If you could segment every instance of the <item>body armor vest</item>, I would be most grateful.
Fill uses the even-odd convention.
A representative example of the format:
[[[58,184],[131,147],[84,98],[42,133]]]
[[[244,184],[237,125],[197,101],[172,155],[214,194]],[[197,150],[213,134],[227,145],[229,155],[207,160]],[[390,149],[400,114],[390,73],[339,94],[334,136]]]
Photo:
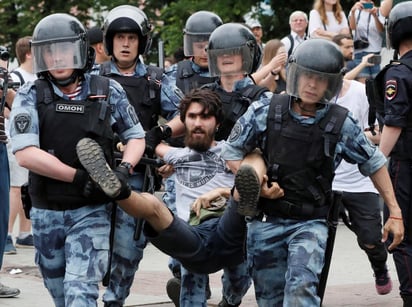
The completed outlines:
[[[97,141],[102,147],[109,165],[112,161],[113,139],[113,133],[110,122],[111,109],[108,103],[109,79],[97,76],[91,76],[90,87],[91,95],[85,100],[67,101],[56,95],[49,81],[42,79],[35,80],[37,99],[37,106],[39,119],[40,141],[40,148],[54,156],[64,163],[78,169],[83,169],[77,157],[76,150],[76,145],[79,140],[85,137],[89,137]],[[30,172],[29,180],[30,184],[30,194],[34,201],[33,204],[46,204],[46,209],[62,210],[73,209],[86,205],[102,203],[100,199],[89,200],[84,197],[80,188],[70,183],[59,181]]]
[[[345,108],[335,104],[331,104],[324,118],[314,125],[301,125],[289,115],[290,95],[274,95],[270,105],[267,123],[267,142],[264,151],[264,156],[267,162],[270,181],[277,181],[284,190],[284,197],[274,200],[261,198],[260,207],[265,214],[272,215],[278,215],[288,218],[305,219],[326,217],[329,208],[332,194],[332,182],[334,175],[334,156],[336,145],[340,136],[341,128],[348,112]]]
[[[120,83],[126,92],[129,102],[133,106],[144,129],[146,131],[157,125],[161,109],[160,104],[160,87],[163,69],[153,66],[147,66],[147,75],[139,77],[123,76],[111,73],[111,62],[109,61],[102,64],[100,68],[100,75],[113,79]]]
[[[246,111],[251,103],[259,98],[264,92],[269,91],[266,87],[262,87],[255,85],[250,85],[239,90],[234,92],[227,92],[217,85],[217,83],[212,83],[207,85],[203,86],[203,88],[208,88],[212,90],[218,94],[222,102],[222,106],[223,110],[224,118],[218,130],[215,135],[215,140],[219,141],[222,140],[226,140],[230,134],[233,127],[236,122]]]
[[[184,94],[188,94],[192,89],[199,88],[206,84],[214,82],[218,78],[211,77],[207,77],[201,76],[193,70],[192,61],[186,60],[178,62],[177,67],[176,82],[176,86],[181,89]]]

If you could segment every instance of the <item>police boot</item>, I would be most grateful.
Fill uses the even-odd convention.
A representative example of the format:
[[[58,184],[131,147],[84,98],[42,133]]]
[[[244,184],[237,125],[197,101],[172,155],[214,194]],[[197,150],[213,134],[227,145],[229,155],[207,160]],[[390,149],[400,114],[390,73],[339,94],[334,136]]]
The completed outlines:
[[[225,298],[223,297],[221,301],[219,302],[218,307],[236,307],[240,306],[240,304],[234,305],[229,304]]]

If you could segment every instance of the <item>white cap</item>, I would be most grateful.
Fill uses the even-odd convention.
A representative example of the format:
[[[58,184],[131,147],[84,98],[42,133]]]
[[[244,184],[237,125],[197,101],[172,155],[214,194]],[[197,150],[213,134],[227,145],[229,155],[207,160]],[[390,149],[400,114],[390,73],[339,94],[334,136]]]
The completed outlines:
[[[252,29],[258,27],[260,27],[261,29],[262,26],[260,22],[258,20],[254,19],[251,19],[246,22],[247,26],[251,28]]]

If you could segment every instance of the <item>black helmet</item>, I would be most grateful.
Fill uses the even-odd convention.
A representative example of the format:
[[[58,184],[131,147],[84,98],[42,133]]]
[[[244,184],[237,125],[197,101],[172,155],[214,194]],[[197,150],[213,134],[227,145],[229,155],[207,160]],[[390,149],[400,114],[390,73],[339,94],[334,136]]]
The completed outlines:
[[[326,92],[320,102],[328,101],[333,97],[337,95],[342,85],[344,71],[344,58],[338,46],[329,40],[317,38],[319,39],[312,39],[302,42],[290,56],[287,71],[286,92],[290,95],[301,99],[299,92],[299,77],[305,74],[316,75],[323,80],[327,80],[328,84]]]
[[[33,32],[31,44],[32,53],[34,56],[34,73],[41,75],[47,75],[48,71],[56,69],[73,69],[84,72],[91,68],[94,60],[94,54],[93,50],[89,45],[86,30],[82,23],[76,18],[68,14],[60,13],[56,13],[43,18],[36,26]],[[55,58],[52,63],[45,63],[44,58],[45,53],[58,54],[62,54],[62,51],[67,52],[71,52],[71,59],[65,58],[61,60]]]
[[[261,57],[261,50],[256,41],[255,37],[249,28],[239,23],[228,23],[220,26],[213,31],[209,39],[208,50],[207,49],[208,57],[209,69],[211,76],[220,76],[221,74],[217,66],[217,57],[226,54],[240,54],[242,57],[242,74],[249,74],[257,70],[260,63]]]
[[[193,43],[198,42],[208,42],[211,33],[219,26],[223,24],[222,20],[219,16],[212,12],[206,11],[198,11],[190,16],[187,20],[183,31],[184,35],[184,52],[185,56],[195,56],[197,55],[193,47]]]
[[[104,43],[107,55],[113,55],[113,40],[114,34],[123,32],[137,33],[139,38],[138,54],[143,55],[149,50],[151,42],[151,38],[150,34],[152,27],[145,13],[137,7],[129,5],[121,5],[116,7],[109,12],[106,18],[103,27]]]
[[[407,39],[412,39],[412,1],[405,1],[407,2],[400,3],[394,6],[390,12],[387,25],[386,31],[388,46],[394,48],[392,49],[398,50],[401,41]]]

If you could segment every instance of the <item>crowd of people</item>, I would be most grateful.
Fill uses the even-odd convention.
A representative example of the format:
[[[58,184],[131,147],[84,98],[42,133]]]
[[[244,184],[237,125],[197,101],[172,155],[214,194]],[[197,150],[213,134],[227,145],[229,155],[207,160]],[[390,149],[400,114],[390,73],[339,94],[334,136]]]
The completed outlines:
[[[243,23],[225,22],[213,11],[197,11],[187,18],[183,32],[182,60],[159,67],[145,64],[144,59],[151,45],[152,24],[143,10],[131,5],[120,5],[109,11],[101,27],[87,28],[73,15],[62,13],[51,14],[36,24],[32,36],[21,38],[15,46],[20,67],[10,72],[10,79],[19,85],[4,92],[0,120],[0,214],[0,266],[4,254],[16,254],[21,247],[35,247],[36,263],[55,306],[97,306],[100,284],[106,287],[102,299],[105,307],[124,306],[148,241],[168,255],[171,277],[165,290],[177,307],[206,306],[210,293],[208,274],[222,270],[222,297],[218,307],[239,306],[253,281],[258,306],[321,306],[327,273],[322,270],[330,262],[332,211],[338,208],[341,217],[356,236],[359,247],[366,253],[372,269],[377,293],[383,295],[393,290],[387,264],[389,251],[393,255],[404,306],[412,306],[411,237],[409,222],[412,149],[409,145],[412,115],[409,101],[412,63],[412,1],[383,0],[379,7],[371,0],[356,1],[347,16],[338,0],[315,0],[311,12],[293,11],[289,17],[290,34],[263,42],[264,29],[258,19]],[[372,79],[380,96],[382,106],[376,108],[378,120],[370,122],[371,113],[365,84]],[[20,290],[0,283],[0,298],[19,296]],[[384,34],[395,60],[383,68]],[[8,63],[1,50],[3,80],[8,78]],[[30,202],[21,203],[21,187],[27,185]],[[18,216],[20,226],[17,237],[13,238],[14,223]],[[152,194],[160,185],[163,190],[162,201]],[[148,162],[159,158],[165,164],[153,166]]]

